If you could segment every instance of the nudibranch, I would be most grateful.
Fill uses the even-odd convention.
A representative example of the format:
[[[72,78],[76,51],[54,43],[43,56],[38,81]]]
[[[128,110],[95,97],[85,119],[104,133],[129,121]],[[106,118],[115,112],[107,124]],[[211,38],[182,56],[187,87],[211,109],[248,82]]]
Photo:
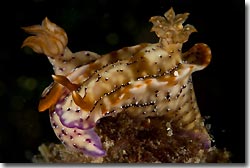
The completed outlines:
[[[95,131],[95,126],[101,118],[109,116],[114,116],[119,113],[126,113],[131,116],[140,119],[157,116],[176,124],[187,136],[194,136],[199,137],[201,143],[207,150],[211,145],[211,139],[205,126],[197,104],[193,87],[191,74],[196,71],[204,69],[210,63],[211,57],[211,53],[210,49],[206,44],[200,43],[196,44],[186,52],[182,53],[182,46],[188,39],[190,34],[197,31],[192,25],[182,25],[190,13],[176,14],[172,8],[164,14],[164,17],[158,16],[151,17],[149,21],[153,23],[152,31],[154,31],[159,38],[159,42],[154,44],[146,43],[124,48],[102,55],[87,51],[72,53],[67,46],[68,38],[64,30],[52,22],[47,17],[43,20],[41,25],[36,25],[22,28],[27,32],[33,34],[33,36],[27,37],[24,41],[22,47],[26,46],[30,47],[37,53],[45,54],[53,66],[54,72],[52,76],[54,82],[46,88],[42,94],[39,106],[39,111],[44,111],[49,109],[50,121],[56,135],[62,142],[66,146],[71,149],[82,152],[88,156],[97,157],[105,156],[107,152],[103,149],[101,140]]]

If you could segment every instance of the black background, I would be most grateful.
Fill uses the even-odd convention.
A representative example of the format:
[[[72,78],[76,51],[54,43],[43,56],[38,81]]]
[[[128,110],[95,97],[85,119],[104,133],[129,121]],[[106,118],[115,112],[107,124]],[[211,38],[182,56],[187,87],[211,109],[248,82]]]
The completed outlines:
[[[176,13],[190,12],[190,16],[186,22],[195,26],[198,32],[191,35],[189,40],[184,46],[184,51],[196,43],[201,42],[208,44],[212,51],[212,63],[205,69],[193,74],[194,85],[198,103],[203,116],[211,116],[205,122],[211,124],[211,133],[214,137],[216,146],[221,149],[225,148],[233,153],[230,161],[240,163],[245,161],[245,118],[246,114],[245,107],[245,59],[245,3],[241,0],[227,0],[223,1],[215,0],[125,0],[121,1],[113,0],[64,0],[60,1],[44,0],[19,0],[6,2],[7,4],[1,6],[1,21],[0,80],[0,120],[0,162],[29,162],[32,155],[37,153],[37,147],[44,142],[59,142],[55,136],[50,126],[48,113],[37,113],[37,107],[41,92],[51,81],[52,68],[45,56],[36,54],[27,48],[20,49],[22,42],[28,35],[20,29],[20,27],[38,24],[47,16],[53,22],[64,28],[68,35],[69,41],[68,46],[74,52],[82,50],[88,50],[102,54],[127,46],[131,46],[143,42],[157,42],[156,36],[149,32],[152,25],[148,21],[151,16],[162,15],[172,6]]]

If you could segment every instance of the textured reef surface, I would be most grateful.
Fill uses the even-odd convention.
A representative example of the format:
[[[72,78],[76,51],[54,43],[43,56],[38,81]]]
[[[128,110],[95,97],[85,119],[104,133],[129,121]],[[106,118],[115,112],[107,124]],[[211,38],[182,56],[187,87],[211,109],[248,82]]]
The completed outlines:
[[[207,150],[204,150],[198,140],[189,141],[184,137],[179,136],[175,131],[179,129],[173,128],[169,129],[169,123],[159,118],[151,119],[151,124],[146,121],[139,122],[130,117],[125,114],[118,114],[117,118],[109,117],[101,119],[100,123],[96,125],[96,130],[101,137],[104,149],[108,152],[105,157],[92,158],[94,157],[89,157],[79,152],[75,152],[67,149],[64,145],[52,143],[48,144],[42,144],[39,148],[40,154],[33,156],[33,162],[38,163],[50,162],[51,163],[105,163],[224,163],[229,162],[230,155],[229,151],[218,149],[215,147],[211,147]],[[120,127],[117,132],[117,126]],[[107,122],[110,124],[102,124]]]
[[[67,45],[68,40],[66,32],[60,27],[45,18],[41,25],[25,27],[25,31],[34,35],[25,39],[22,47],[27,46],[31,48],[36,52],[47,56],[54,69],[53,82],[43,92],[39,106],[39,111],[49,110],[50,121],[56,135],[62,144],[43,144],[39,147],[40,155],[34,156],[33,162],[73,162],[96,163],[124,162],[133,163],[171,163],[175,162],[182,163],[229,162],[230,153],[225,150],[220,150],[211,145],[212,139],[205,125],[196,101],[191,74],[196,71],[204,69],[211,61],[211,50],[206,44],[200,43],[196,44],[186,52],[182,52],[182,44],[187,42],[190,34],[197,31],[191,24],[183,25],[189,14],[176,14],[172,8],[162,16],[156,16],[149,18],[153,25],[152,29],[159,39],[159,43],[145,43],[125,48],[102,55],[89,51],[71,52]]]

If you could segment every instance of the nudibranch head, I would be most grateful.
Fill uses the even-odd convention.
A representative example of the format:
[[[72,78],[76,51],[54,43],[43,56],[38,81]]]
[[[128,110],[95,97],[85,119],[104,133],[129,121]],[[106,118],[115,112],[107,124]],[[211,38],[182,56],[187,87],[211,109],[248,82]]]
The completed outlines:
[[[203,69],[209,64],[211,57],[211,52],[208,46],[204,44],[196,44],[191,49],[182,54],[182,44],[187,41],[190,34],[196,30],[193,26],[189,25],[184,26],[182,25],[188,16],[188,13],[175,15],[172,7],[163,17],[157,16],[151,18],[150,20],[154,25],[152,29],[156,33],[159,38],[159,43],[153,44],[145,43],[130,47],[126,47],[101,56],[98,54],[88,51],[84,51],[73,53],[67,48],[67,36],[63,29],[52,23],[46,18],[41,25],[32,26],[24,29],[28,32],[36,35],[27,38],[24,42],[22,46],[28,46],[34,49],[34,51],[47,55],[55,71],[55,75],[52,75],[54,81],[50,86],[46,88],[42,96],[39,107],[40,112],[50,108],[50,118],[52,126],[58,138],[67,146],[71,149],[76,150],[95,157],[104,156],[106,153],[102,146],[101,140],[95,131],[95,126],[100,119],[107,116],[116,116],[116,114],[123,112],[133,117],[141,120],[152,117],[159,117],[170,122],[179,129],[183,137],[187,136],[191,139],[197,137],[206,150],[210,145],[210,138],[205,127],[196,102],[191,78],[191,74],[195,71]]]

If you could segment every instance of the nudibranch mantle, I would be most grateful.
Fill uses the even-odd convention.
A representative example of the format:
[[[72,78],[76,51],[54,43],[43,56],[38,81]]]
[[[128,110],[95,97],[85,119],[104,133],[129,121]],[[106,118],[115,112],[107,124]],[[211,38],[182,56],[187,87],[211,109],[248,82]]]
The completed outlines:
[[[41,25],[36,25],[24,28],[25,31],[35,35],[26,38],[21,47],[27,46],[32,48],[35,52],[46,54],[53,67],[55,73],[53,76],[54,82],[46,88],[42,95],[39,107],[39,111],[44,111],[49,109],[51,124],[58,138],[69,148],[94,157],[105,156],[106,152],[102,147],[102,142],[94,129],[99,120],[103,117],[110,116],[114,116],[118,113],[125,112],[131,116],[140,119],[144,119],[148,117],[162,116],[164,120],[168,120],[176,125],[188,135],[200,137],[201,141],[205,148],[209,148],[211,139],[205,127],[196,101],[192,83],[191,74],[206,67],[209,63],[211,59],[211,52],[208,46],[202,43],[196,44],[186,52],[182,53],[182,45],[188,40],[190,33],[197,31],[192,25],[182,25],[188,16],[188,13],[175,15],[174,11],[172,8],[164,14],[165,17],[157,16],[153,17],[149,20],[153,23],[152,31],[154,31],[159,38],[159,42],[154,44],[146,43],[120,49],[104,55],[100,55],[89,51],[84,51],[72,53],[67,46],[68,39],[64,30],[46,18],[43,21]]]

